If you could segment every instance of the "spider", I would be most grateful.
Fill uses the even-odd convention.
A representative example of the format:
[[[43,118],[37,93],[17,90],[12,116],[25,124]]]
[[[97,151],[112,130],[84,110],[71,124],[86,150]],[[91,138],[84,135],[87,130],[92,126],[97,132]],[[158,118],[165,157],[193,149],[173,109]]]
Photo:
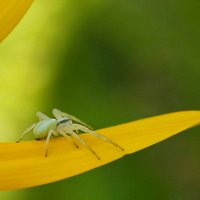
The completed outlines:
[[[55,118],[51,118],[41,112],[37,112],[36,114],[37,118],[38,116],[39,122],[33,124],[24,131],[21,136],[18,140],[17,143],[21,141],[26,134],[33,130],[33,135],[36,140],[46,139],[45,151],[45,155],[47,158],[48,151],[48,147],[49,141],[52,135],[57,136],[63,136],[73,144],[76,148],[80,147],[73,141],[72,137],[76,139],[81,143],[87,148],[88,148],[93,155],[99,160],[100,160],[100,158],[87,142],[82,139],[79,134],[80,134],[79,131],[86,133],[86,132],[113,145],[123,151],[124,151],[124,149],[116,143],[110,139],[105,136],[98,133],[92,130],[92,128],[85,123],[83,122],[79,119],[69,114],[63,112],[57,109],[53,109],[52,112]],[[78,122],[76,123],[73,122]]]

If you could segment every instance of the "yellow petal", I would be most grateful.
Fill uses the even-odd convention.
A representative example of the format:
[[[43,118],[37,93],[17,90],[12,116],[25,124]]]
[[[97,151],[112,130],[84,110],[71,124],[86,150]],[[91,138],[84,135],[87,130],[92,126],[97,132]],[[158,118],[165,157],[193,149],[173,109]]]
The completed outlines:
[[[99,130],[97,131],[115,141],[126,150],[123,152],[117,148],[107,143],[87,134],[83,134],[82,136],[95,150],[102,160],[97,160],[86,148],[80,145],[80,149],[77,149],[64,138],[55,138],[50,141],[48,157],[44,157],[44,141],[31,141],[18,143],[0,143],[0,190],[5,190],[23,188],[49,183],[76,175],[87,171],[105,164],[117,159],[123,156],[137,151],[163,140],[177,133],[194,126],[200,124],[200,111],[183,111],[149,118],[111,127]]]
[[[0,3],[0,42],[9,34],[21,19],[31,4],[32,2],[32,0],[1,0]]]

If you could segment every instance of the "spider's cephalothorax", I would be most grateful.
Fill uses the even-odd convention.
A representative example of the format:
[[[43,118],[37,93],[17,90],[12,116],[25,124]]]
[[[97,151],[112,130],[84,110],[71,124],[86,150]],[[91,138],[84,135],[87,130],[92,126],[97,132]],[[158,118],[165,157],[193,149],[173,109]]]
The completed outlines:
[[[51,118],[40,112],[37,112],[36,114],[39,120],[39,122],[33,124],[23,132],[21,136],[17,142],[20,142],[26,134],[30,132],[33,128],[33,134],[35,139],[38,140],[45,139],[46,143],[45,156],[47,156],[48,150],[48,144],[50,139],[52,135],[57,136],[61,135],[63,136],[71,142],[78,148],[79,146],[73,141],[72,137],[76,138],[76,139],[86,147],[95,155],[97,159],[100,159],[98,155],[96,153],[80,136],[78,132],[79,130],[83,132],[86,132],[96,137],[108,142],[113,145],[117,147],[123,151],[124,149],[117,144],[113,141],[103,135],[100,134],[92,130],[92,128],[77,118],[73,116],[66,113],[64,113],[57,109],[53,109],[53,111],[52,112],[55,118]],[[74,122],[79,122],[77,123],[72,123]]]

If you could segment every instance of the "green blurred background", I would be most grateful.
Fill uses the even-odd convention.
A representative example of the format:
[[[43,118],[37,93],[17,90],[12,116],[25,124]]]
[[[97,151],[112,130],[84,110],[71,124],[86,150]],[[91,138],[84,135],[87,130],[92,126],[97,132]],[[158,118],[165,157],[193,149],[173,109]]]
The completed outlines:
[[[0,46],[0,94],[0,122],[1,128],[0,141],[15,141],[23,129],[36,120],[35,112],[39,110],[49,114],[52,108],[57,107],[69,113],[76,115],[97,129],[142,118],[180,110],[186,110],[199,109],[200,105],[199,81],[200,73],[200,28],[199,24],[200,12],[200,2],[196,0],[169,0],[165,1],[153,0],[127,0],[123,1],[111,0],[64,0],[60,1],[50,0],[36,0],[28,12],[18,26]],[[157,199],[168,200],[198,200],[200,196],[200,162],[199,151],[200,128],[198,127],[146,149],[99,168],[77,176],[51,184],[23,190],[0,192],[0,200],[42,200],[47,199],[94,200],[153,200]]]

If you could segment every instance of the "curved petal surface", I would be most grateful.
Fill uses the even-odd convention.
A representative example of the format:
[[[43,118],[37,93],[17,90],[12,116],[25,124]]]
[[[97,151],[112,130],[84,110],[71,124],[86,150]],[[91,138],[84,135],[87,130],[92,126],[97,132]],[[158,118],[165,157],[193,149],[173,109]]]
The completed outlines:
[[[96,159],[86,148],[80,145],[80,149],[77,149],[64,138],[55,138],[50,141],[48,157],[44,157],[44,149],[45,141],[32,141],[22,142],[18,144],[16,143],[0,143],[0,190],[6,190],[30,187],[45,184],[63,179],[82,173],[100,166],[120,158],[126,154],[132,153],[159,142],[184,130],[200,124],[200,111],[182,111],[184,112],[179,112],[152,117],[98,130],[98,132],[110,138],[122,146],[125,150],[124,152],[107,143],[87,134],[83,134],[82,137],[93,147],[100,157],[100,160]]]
[[[0,3],[0,42],[11,32],[24,15],[27,10],[28,9],[32,2],[32,0],[1,0]]]

